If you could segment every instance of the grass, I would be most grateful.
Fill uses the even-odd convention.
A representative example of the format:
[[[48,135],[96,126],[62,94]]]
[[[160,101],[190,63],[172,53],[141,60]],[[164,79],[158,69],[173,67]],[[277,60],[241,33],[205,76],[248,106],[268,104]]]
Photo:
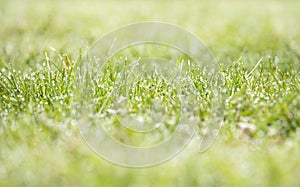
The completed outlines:
[[[25,1],[0,1],[0,68],[0,186],[197,186],[299,186],[300,162],[300,133],[300,45],[299,2],[291,0],[286,2],[272,1],[239,2],[235,1],[163,1],[140,2],[134,1],[76,1]],[[200,37],[212,51],[217,58],[226,92],[225,120],[219,136],[211,148],[203,154],[195,153],[196,141],[174,159],[156,167],[141,169],[134,169],[118,167],[98,158],[86,145],[80,136],[77,126],[78,122],[77,110],[78,104],[77,79],[79,56],[97,39],[113,29],[131,22],[155,20],[178,24]],[[130,110],[133,116],[150,104],[150,99],[162,97],[172,115],[172,107],[176,107],[176,87],[172,88],[163,78],[151,75],[138,82],[140,77],[132,77],[130,84],[137,82],[132,90],[119,91],[130,96],[125,108]],[[125,51],[104,67],[102,72],[96,78],[87,101],[96,103],[94,110],[102,113],[113,107],[111,91],[121,67],[125,67],[139,57],[139,51],[132,52],[132,57]],[[201,109],[192,111],[197,114],[200,120],[205,121],[209,115],[209,94],[204,94],[207,90],[205,76],[200,69],[187,67],[193,71],[189,74],[199,94],[198,102]],[[126,143],[144,145],[157,142],[162,139],[140,137],[130,132],[120,133],[117,124],[112,122],[110,132]],[[148,53],[164,56],[164,50],[155,50],[149,47]],[[166,123],[164,128],[160,133],[167,136],[166,132],[172,131],[172,125]],[[174,55],[170,57],[177,63],[178,57]],[[104,117],[111,117],[106,112]]]

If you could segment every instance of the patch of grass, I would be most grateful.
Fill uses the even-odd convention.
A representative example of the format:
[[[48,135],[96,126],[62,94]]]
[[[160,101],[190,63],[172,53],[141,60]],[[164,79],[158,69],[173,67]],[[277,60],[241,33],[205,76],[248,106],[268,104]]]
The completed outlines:
[[[286,2],[257,1],[253,2],[222,1],[203,2],[195,1],[154,1],[148,2],[126,1],[66,1],[62,2],[52,1],[34,2],[0,1],[0,21],[2,25],[0,31],[0,176],[0,186],[168,186],[299,186],[297,177],[300,173],[299,131],[300,123],[300,82],[299,11],[300,5],[298,1],[291,0]],[[203,123],[208,119],[211,94],[206,75],[201,68],[197,68],[175,54],[170,55],[164,50],[147,49],[149,54],[164,55],[176,63],[181,60],[186,66],[184,70],[192,81],[188,84],[178,75],[173,83],[152,71],[146,72],[130,69],[141,55],[139,50],[121,53],[108,63],[104,65],[98,75],[92,79],[93,83],[86,97],[79,94],[78,64],[80,57],[89,45],[102,35],[119,26],[129,23],[149,20],[158,20],[177,24],[188,29],[203,39],[217,58],[226,99],[225,122],[215,144],[205,154],[194,154],[195,142],[186,151],[167,163],[151,168],[135,170],[112,165],[94,155],[83,142],[77,128],[80,97],[87,98],[86,102],[94,106],[92,113],[102,113],[104,119],[110,118],[112,112],[118,112],[116,108],[126,109],[125,113],[133,116],[141,114],[147,120],[147,108],[155,98],[166,105],[165,112],[172,117],[179,107],[178,91],[174,83],[188,86],[193,85],[197,94],[197,107],[190,111]],[[124,133],[118,131],[119,127],[113,122],[107,129],[113,127],[110,133],[119,137],[121,142],[137,145],[154,143],[162,139],[140,137],[129,131]],[[128,82],[119,82],[124,68],[135,72]],[[171,123],[166,124],[160,134],[167,136],[173,129]],[[127,99],[124,105],[114,106],[113,100],[121,96]],[[191,91],[183,88],[183,92]]]

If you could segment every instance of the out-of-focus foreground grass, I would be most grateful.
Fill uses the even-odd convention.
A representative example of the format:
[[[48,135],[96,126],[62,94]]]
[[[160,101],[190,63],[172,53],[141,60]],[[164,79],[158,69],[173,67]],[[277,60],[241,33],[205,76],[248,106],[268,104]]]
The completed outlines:
[[[300,100],[299,95],[300,79],[299,66],[300,56],[300,1],[254,1],[250,2],[232,1],[132,1],[128,0],[122,1],[33,1],[2,0],[0,4],[0,118],[0,186],[221,186],[299,186],[300,166]],[[117,27],[136,22],[156,20],[176,24],[190,31],[200,37],[212,51],[220,63],[225,79],[228,98],[226,102],[225,123],[217,140],[209,150],[202,154],[195,153],[192,145],[174,159],[156,167],[141,169],[134,169],[118,167],[98,158],[84,143],[76,127],[77,122],[73,115],[74,110],[73,85],[74,81],[73,66],[79,56],[97,39]],[[45,78],[50,73],[56,82],[49,86]]]

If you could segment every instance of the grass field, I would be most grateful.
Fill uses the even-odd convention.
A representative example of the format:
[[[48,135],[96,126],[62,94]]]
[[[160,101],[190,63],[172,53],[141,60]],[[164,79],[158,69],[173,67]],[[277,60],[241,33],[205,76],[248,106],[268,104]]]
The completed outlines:
[[[126,0],[122,1],[70,0],[65,1],[3,0],[0,3],[0,154],[0,186],[300,186],[300,115],[300,1],[295,0],[279,1],[266,0],[245,2],[235,0],[191,1],[140,1]],[[217,59],[226,91],[225,116],[224,124],[216,141],[209,150],[201,154],[195,151],[196,140],[175,158],[163,164],[154,167],[138,169],[126,168],[114,165],[100,158],[89,149],[80,135],[78,128],[77,104],[79,96],[76,87],[79,57],[99,38],[112,30],[124,25],[143,21],[160,21],[178,25],[190,31],[203,40]],[[100,85],[90,97],[91,101],[97,101],[96,111],[101,111],[111,106],[103,101],[109,99],[112,84],[118,71],[117,67],[112,63],[107,65],[105,71],[110,74],[101,74],[94,80]],[[134,110],[142,110],[150,98],[163,94],[173,93],[168,86],[159,84],[159,91],[152,94],[146,89],[141,89],[145,96],[138,100],[131,99],[129,103]],[[200,101],[207,102],[201,93],[205,91],[204,74],[193,70],[194,84],[199,86]],[[121,134],[123,140],[127,143],[141,143],[154,143],[157,139],[145,140],[133,135]],[[154,78],[145,80],[139,87],[145,88],[160,81]],[[209,108],[206,104],[198,117],[206,121]],[[127,57],[125,53],[120,55],[120,59]],[[139,58],[137,53],[130,58]],[[150,53],[161,53],[155,50]],[[114,133],[118,133],[116,127]]]

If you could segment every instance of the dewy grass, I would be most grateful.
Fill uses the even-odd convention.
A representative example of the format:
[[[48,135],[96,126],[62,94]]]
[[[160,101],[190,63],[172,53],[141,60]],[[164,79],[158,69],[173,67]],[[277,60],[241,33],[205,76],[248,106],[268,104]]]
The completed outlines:
[[[300,140],[300,89],[299,2],[291,0],[287,2],[215,2],[178,1],[124,2],[105,1],[100,4],[95,1],[54,2],[48,1],[29,3],[6,1],[0,1],[0,71],[0,186],[146,186],[299,186]],[[79,71],[77,64],[79,53],[99,37],[115,28],[129,23],[153,19],[177,24],[190,30],[205,41],[218,59],[226,99],[225,122],[215,144],[204,154],[190,154],[190,149],[163,165],[147,169],[133,170],[114,166],[100,159],[86,147],[79,134],[76,119],[78,91],[76,75]],[[91,92],[90,103],[95,104],[95,112],[100,112],[104,120],[110,120],[110,116],[117,111],[110,101],[111,97],[123,95],[125,99],[124,108],[130,108],[131,115],[135,115],[155,97],[165,96],[163,102],[170,103],[169,108],[176,107],[176,90],[162,77],[149,76],[142,80],[133,76],[127,87],[133,88],[125,91],[120,88],[120,93],[111,92],[120,68],[119,64],[127,65],[140,57],[138,51],[131,56],[122,54],[104,68],[98,77],[94,77],[94,92]],[[192,68],[187,69],[192,86],[197,89],[199,106],[195,112],[201,122],[209,119],[209,90],[205,75],[201,69]],[[118,131],[118,123],[106,127],[109,132],[130,145],[148,145],[159,142],[173,130],[171,121],[160,134],[153,134],[153,138],[139,136],[129,131],[125,133]],[[166,51],[149,50],[149,54],[161,54]],[[167,56],[175,62],[181,62],[176,55]]]
[[[245,68],[243,60],[239,59],[230,66],[225,69],[224,65],[220,64],[222,76],[228,98],[226,104],[228,108],[227,120],[232,121],[237,121],[244,117],[250,118],[253,123],[267,118],[261,118],[254,114],[263,115],[263,110],[274,110],[278,104],[284,112],[284,105],[290,107],[289,112],[296,111],[298,106],[299,80],[299,75],[298,71],[291,70],[283,73],[275,63],[270,59],[264,60],[253,70]],[[47,111],[57,111],[58,114],[70,111],[73,105],[74,75],[74,63],[65,55],[61,62],[63,64],[61,68],[51,68],[44,66],[39,70],[29,73],[25,73],[4,67],[0,75],[2,96],[1,101],[1,114],[4,118],[7,114],[13,114],[17,115],[25,111],[30,111],[31,113]],[[130,89],[128,92],[130,110],[141,110],[140,106],[146,105],[149,101],[155,97],[166,96],[171,97],[173,88],[163,80],[153,76],[145,79],[140,78],[128,86]],[[100,109],[104,103],[104,100],[111,96],[111,88],[116,75],[118,72],[113,69],[107,69],[115,74],[111,75],[104,74],[94,79],[95,90],[92,97]],[[205,78],[199,69],[194,71],[191,75],[195,87],[204,97],[209,91],[205,84]],[[298,113],[292,114],[280,114],[286,115],[285,125],[275,127],[281,129],[285,129],[282,135],[287,135],[291,132],[295,131],[297,127]],[[270,116],[268,124],[278,121],[275,117]],[[111,106],[106,102],[106,107],[108,110]],[[69,61],[67,66],[65,59]]]

